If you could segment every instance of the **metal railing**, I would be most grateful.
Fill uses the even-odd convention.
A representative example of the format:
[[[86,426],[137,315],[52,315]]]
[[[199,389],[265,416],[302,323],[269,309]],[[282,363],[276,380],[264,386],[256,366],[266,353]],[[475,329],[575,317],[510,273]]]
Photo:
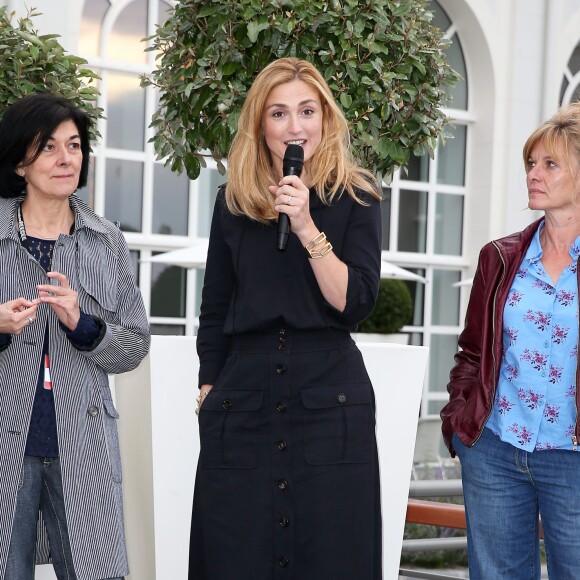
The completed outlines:
[[[465,529],[465,515],[463,505],[429,501],[422,501],[423,498],[442,497],[459,497],[463,496],[461,479],[439,479],[435,480],[412,480],[410,485],[407,521],[417,523]],[[454,537],[452,538],[415,539],[403,539],[402,553],[410,553],[420,551],[467,549],[467,537]],[[465,576],[450,575],[446,573],[420,570],[413,570],[401,568],[399,572],[399,578],[415,578],[429,580],[454,580],[466,578]]]

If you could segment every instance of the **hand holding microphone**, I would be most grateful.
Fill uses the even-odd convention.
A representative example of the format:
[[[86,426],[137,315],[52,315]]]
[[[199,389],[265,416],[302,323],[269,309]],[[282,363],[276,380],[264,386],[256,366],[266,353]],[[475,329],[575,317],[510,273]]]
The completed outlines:
[[[295,175],[300,177],[303,167],[304,153],[303,149],[300,145],[290,144],[287,148],[283,160],[283,176],[290,176]],[[290,230],[290,220],[286,213],[280,212],[278,219],[277,240],[277,249],[280,251],[285,251]],[[292,196],[288,195],[287,205],[291,205],[292,200]]]

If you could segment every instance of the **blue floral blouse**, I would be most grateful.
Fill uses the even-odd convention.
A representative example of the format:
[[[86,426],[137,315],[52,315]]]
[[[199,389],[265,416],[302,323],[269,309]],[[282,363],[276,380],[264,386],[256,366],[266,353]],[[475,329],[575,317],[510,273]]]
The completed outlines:
[[[540,261],[543,254],[539,237],[543,223],[536,233],[520,266],[509,293],[504,310],[503,345],[504,352],[494,405],[486,425],[504,441],[526,451],[554,449],[572,450],[576,412],[575,401],[578,346],[578,296],[577,263],[580,252],[580,236],[568,251],[573,260],[563,271],[555,286],[544,270]]]

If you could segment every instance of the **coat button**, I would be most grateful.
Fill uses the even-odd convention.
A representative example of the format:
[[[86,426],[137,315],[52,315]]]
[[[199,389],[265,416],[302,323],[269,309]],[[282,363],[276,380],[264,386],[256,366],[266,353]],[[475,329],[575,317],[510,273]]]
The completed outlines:
[[[283,451],[286,450],[287,446],[287,444],[285,441],[281,440],[277,442],[276,441],[276,446],[279,451]]]
[[[286,557],[280,557],[279,559],[279,563],[281,567],[285,567],[288,566],[289,562],[288,558]]]
[[[283,528],[285,528],[289,526],[289,519],[286,517],[280,517],[279,522],[280,526]]]
[[[278,348],[280,352],[285,350],[285,344],[279,344]]]
[[[341,403],[345,403],[347,400],[347,395],[344,393],[340,393],[337,397],[338,402]]]
[[[276,372],[281,375],[285,373],[286,372],[286,368],[284,364],[277,364],[276,367]]]
[[[91,405],[88,409],[88,413],[90,416],[95,417],[99,414],[99,410],[97,406],[93,405]]]
[[[277,403],[275,407],[277,412],[280,413],[284,413],[286,410],[286,406],[284,403],[280,402],[278,403]]]
[[[287,480],[279,480],[277,483],[278,488],[281,490],[286,490],[288,486],[288,484]]]
[[[284,328],[281,328],[279,332],[280,336],[285,336],[286,332]]]
[[[226,399],[226,400],[223,401],[222,406],[224,410],[228,410],[232,407],[232,403],[231,401]]]

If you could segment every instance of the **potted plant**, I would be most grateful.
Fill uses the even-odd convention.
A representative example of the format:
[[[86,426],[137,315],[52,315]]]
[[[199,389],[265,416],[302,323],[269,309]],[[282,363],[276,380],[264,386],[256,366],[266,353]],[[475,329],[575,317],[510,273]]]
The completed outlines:
[[[378,342],[397,342],[406,344],[408,340],[408,335],[399,332],[402,327],[411,321],[413,310],[413,300],[407,285],[402,280],[386,278],[382,278],[380,282],[375,308],[365,320],[359,324],[355,338],[359,340]]]
[[[142,76],[142,85],[159,88],[159,107],[152,117],[153,143],[157,156],[178,173],[185,170],[190,179],[197,179],[208,153],[215,159],[220,172],[225,173],[224,161],[236,130],[239,114],[249,88],[258,72],[275,58],[290,56],[307,59],[320,70],[339,102],[349,123],[353,146],[359,153],[359,163],[387,181],[394,170],[405,165],[411,155],[432,154],[448,120],[442,110],[446,97],[445,88],[454,84],[458,77],[446,61],[445,50],[449,44],[440,29],[434,26],[428,0],[397,1],[387,0],[328,2],[321,0],[274,0],[267,2],[252,0],[180,0],[166,22],[152,35],[149,50],[157,53],[157,67],[151,74]]]

